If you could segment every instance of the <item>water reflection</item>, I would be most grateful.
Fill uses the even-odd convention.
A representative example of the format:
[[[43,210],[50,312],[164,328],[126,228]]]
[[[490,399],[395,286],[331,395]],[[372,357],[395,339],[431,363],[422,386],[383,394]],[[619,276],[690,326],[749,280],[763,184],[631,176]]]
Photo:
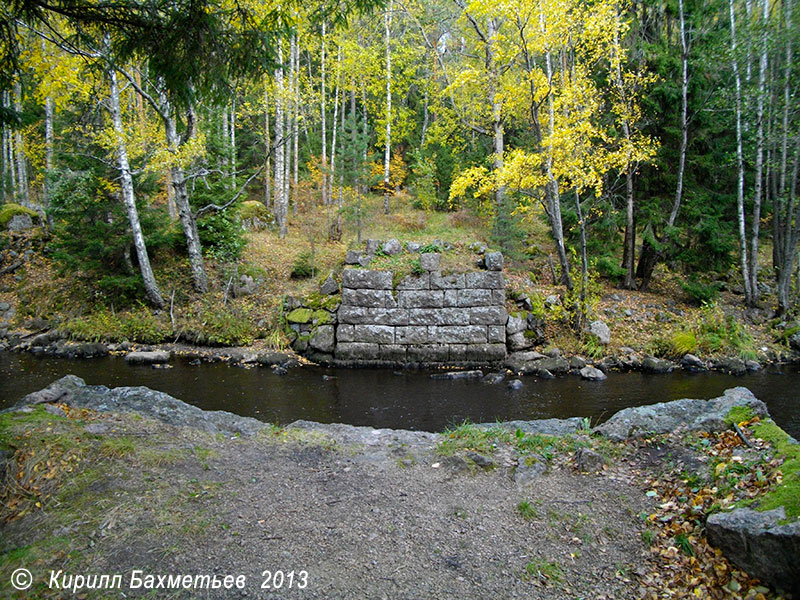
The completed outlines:
[[[488,385],[476,380],[434,381],[425,372],[380,370],[339,370],[316,368],[293,369],[285,376],[275,375],[270,369],[233,367],[223,363],[195,365],[180,359],[173,361],[174,368],[162,370],[143,366],[130,366],[118,357],[82,361],[0,352],[0,408],[8,405],[70,372],[95,385],[119,386],[142,385],[165,392],[204,409],[219,409],[284,424],[297,419],[436,431],[469,418],[473,422],[577,416],[589,417],[595,422],[606,419],[621,408],[683,398],[712,398],[733,386],[746,386],[767,403],[775,420],[795,437],[800,437],[800,404],[796,395],[800,385],[800,374],[795,368],[736,377],[714,373],[694,374],[679,372],[668,375],[623,374],[611,373],[604,382],[587,382],[574,375],[545,381],[525,377],[523,390],[511,391],[504,384]]]

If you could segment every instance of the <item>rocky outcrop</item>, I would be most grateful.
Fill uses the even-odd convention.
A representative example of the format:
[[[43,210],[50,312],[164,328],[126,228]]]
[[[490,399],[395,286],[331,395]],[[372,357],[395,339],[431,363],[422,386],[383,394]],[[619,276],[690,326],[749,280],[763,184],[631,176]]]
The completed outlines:
[[[663,374],[672,372],[675,366],[672,362],[651,356],[647,356],[641,363],[641,368],[644,372],[654,374]]]
[[[706,522],[706,529],[709,543],[721,549],[728,559],[746,572],[796,596],[800,593],[800,519],[784,525],[786,517],[783,507],[774,510],[759,512],[744,507],[725,513],[717,513],[709,516]]]
[[[766,404],[759,400],[747,388],[737,387],[725,391],[723,396],[709,400],[684,399],[663,403],[624,409],[616,413],[606,422],[594,428],[594,432],[616,441],[653,434],[663,434],[682,428],[692,431],[722,431],[730,427],[724,420],[734,406],[745,406],[750,408],[756,416],[767,417]]]
[[[611,335],[608,325],[602,321],[597,320],[589,323],[588,333],[594,336],[600,345],[607,345],[610,343]]]
[[[584,425],[584,419],[577,417],[572,417],[567,419],[556,419],[556,418],[527,421],[519,420],[509,421],[498,423],[484,423],[476,425],[476,427],[487,429],[499,427],[514,432],[518,429],[527,434],[533,434],[555,436],[560,436],[572,434],[582,429]]]
[[[205,411],[166,394],[142,386],[110,388],[103,386],[89,386],[81,379],[73,375],[68,375],[56,381],[43,390],[27,395],[11,410],[18,410],[33,404],[57,402],[70,406],[90,409],[103,412],[133,412],[146,415],[171,425],[193,427],[212,433],[251,435],[264,428],[266,424],[252,418],[238,416],[225,411]]]
[[[139,351],[137,352],[130,352],[125,357],[125,361],[129,364],[144,364],[146,365],[168,363],[170,359],[170,352],[166,351]]]
[[[584,366],[580,371],[581,378],[590,381],[601,381],[607,378],[606,374],[599,369],[589,366]]]

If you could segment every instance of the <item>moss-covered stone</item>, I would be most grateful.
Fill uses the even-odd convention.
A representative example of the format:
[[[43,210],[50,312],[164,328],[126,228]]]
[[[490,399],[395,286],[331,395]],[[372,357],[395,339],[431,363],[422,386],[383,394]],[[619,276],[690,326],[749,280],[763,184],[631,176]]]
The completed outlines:
[[[339,294],[329,295],[323,295],[318,292],[314,292],[304,299],[304,304],[308,307],[314,310],[323,309],[332,312],[337,310],[341,302],[341,298]]]
[[[265,219],[269,218],[269,211],[263,203],[253,200],[252,200],[242,202],[240,209],[240,218],[244,220],[252,219],[254,218]]]
[[[726,424],[731,425],[741,423],[750,420],[755,415],[749,406],[734,406],[728,413],[724,419]]]
[[[328,311],[323,309],[313,311],[312,320],[315,325],[318,325],[330,323],[332,320],[332,316]]]
[[[14,203],[8,203],[0,207],[0,229],[5,229],[11,219],[17,215],[26,215],[37,221],[40,220],[39,214],[33,210]]]
[[[800,444],[793,443],[789,435],[771,420],[767,419],[753,425],[752,429],[755,436],[771,444],[777,454],[784,456],[784,461],[780,468],[783,475],[783,480],[778,486],[768,492],[759,502],[757,508],[759,510],[770,510],[783,506],[788,519],[793,519],[800,516]]]
[[[290,323],[296,323],[303,324],[311,322],[314,314],[314,311],[310,308],[297,308],[290,312],[287,316],[287,321]]]

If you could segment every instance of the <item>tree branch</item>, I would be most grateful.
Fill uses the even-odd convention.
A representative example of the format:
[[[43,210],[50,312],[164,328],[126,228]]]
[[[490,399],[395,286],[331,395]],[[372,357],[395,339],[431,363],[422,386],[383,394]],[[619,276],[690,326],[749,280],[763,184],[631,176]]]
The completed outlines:
[[[212,210],[221,211],[229,207],[241,197],[248,184],[264,170],[264,165],[262,165],[249,177],[236,193],[229,201],[222,205],[209,204],[197,210],[194,214],[196,219],[204,213]]]

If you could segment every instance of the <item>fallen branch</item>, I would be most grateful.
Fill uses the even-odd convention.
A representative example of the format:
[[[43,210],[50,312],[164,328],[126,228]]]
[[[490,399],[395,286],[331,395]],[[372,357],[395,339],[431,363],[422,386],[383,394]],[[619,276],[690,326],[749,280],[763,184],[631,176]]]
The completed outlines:
[[[734,423],[733,422],[733,426],[737,434],[742,440],[750,449],[755,447],[751,441],[746,437],[744,433],[741,429],[738,424]]]
[[[19,261],[9,266],[2,269],[0,269],[0,276],[13,272],[23,265],[23,261]]]

